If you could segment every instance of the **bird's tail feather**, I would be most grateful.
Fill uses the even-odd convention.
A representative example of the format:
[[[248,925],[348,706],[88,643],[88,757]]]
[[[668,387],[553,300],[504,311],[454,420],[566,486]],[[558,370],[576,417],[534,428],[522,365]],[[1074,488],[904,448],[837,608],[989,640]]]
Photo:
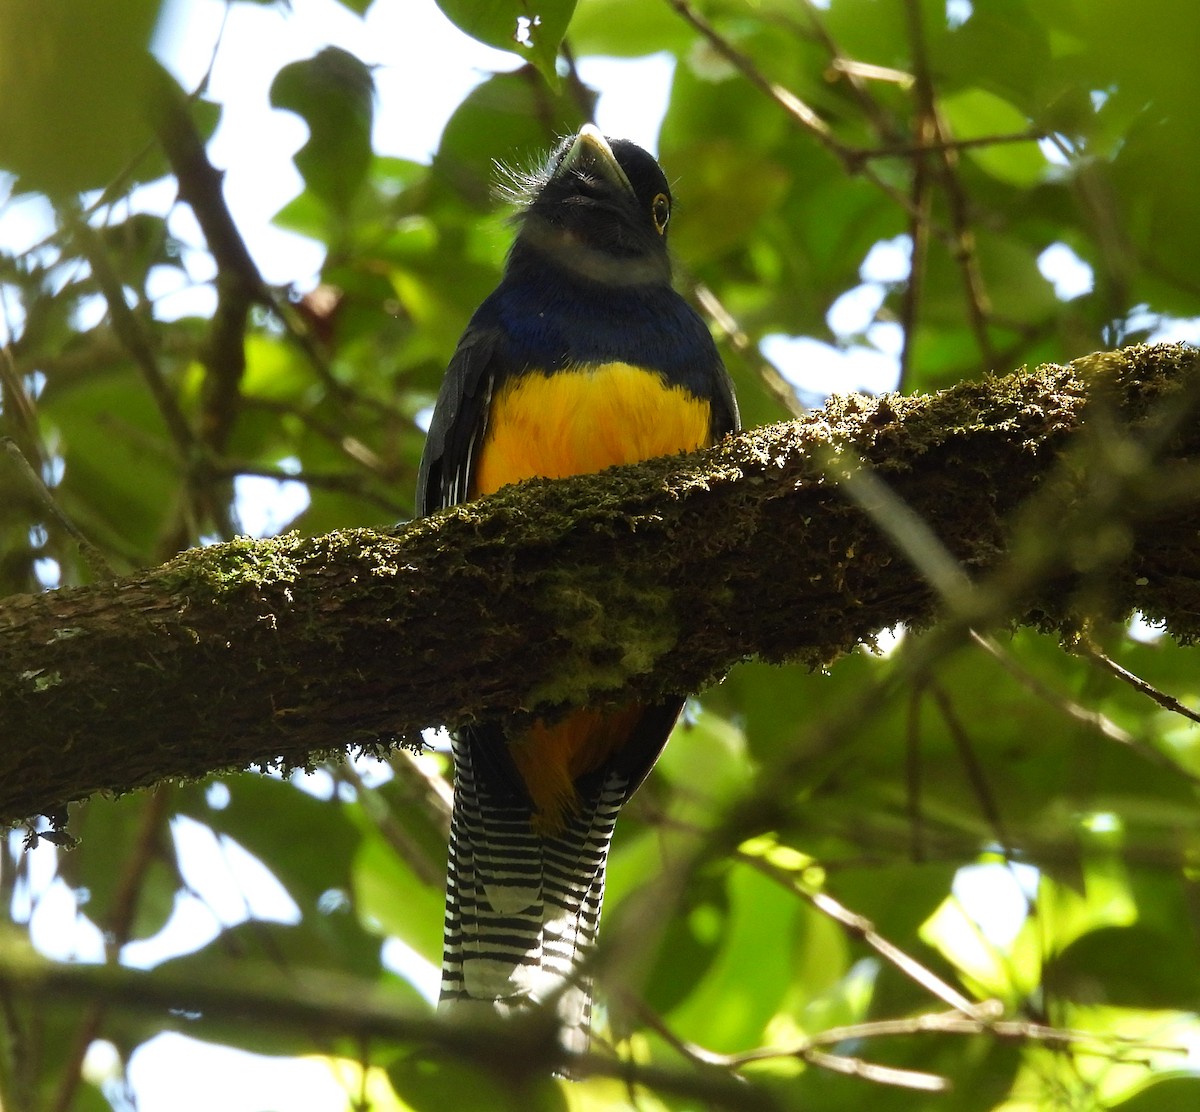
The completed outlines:
[[[440,1008],[448,1011],[475,1010],[505,1015],[553,998],[567,1049],[586,1049],[591,1013],[591,983],[581,965],[595,941],[601,909],[607,853],[618,812],[630,792],[628,777],[612,771],[568,813],[563,831],[552,835],[536,834],[530,826],[530,806],[519,799],[495,798],[482,789],[473,767],[470,745],[456,740],[454,748],[456,776],[449,862]]]

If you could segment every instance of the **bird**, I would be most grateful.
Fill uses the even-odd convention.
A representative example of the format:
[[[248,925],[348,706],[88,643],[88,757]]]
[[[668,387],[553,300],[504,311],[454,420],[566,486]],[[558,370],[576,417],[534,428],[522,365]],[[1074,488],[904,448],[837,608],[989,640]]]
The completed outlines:
[[[630,140],[607,138],[591,123],[559,143],[541,168],[522,179],[515,234],[499,284],[472,315],[448,366],[432,414],[418,475],[416,510],[420,517],[533,477],[565,477],[711,445],[741,426],[732,384],[706,323],[673,286],[667,235],[674,197],[656,158]],[[604,710],[582,708],[561,720],[508,730],[502,725],[473,725],[452,733],[454,783],[439,1012],[456,1015],[509,1017],[541,1005],[554,1008],[562,1046],[579,1052],[588,1046],[593,1000],[586,960],[596,941],[608,851],[618,813],[654,766],[682,710],[685,695]]]

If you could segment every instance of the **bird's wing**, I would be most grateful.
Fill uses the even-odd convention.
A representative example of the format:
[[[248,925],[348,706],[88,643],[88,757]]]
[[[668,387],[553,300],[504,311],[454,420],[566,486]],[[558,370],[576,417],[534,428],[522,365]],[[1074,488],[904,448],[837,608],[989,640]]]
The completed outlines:
[[[718,357],[718,365],[715,375],[715,387],[714,396],[710,399],[713,415],[712,425],[714,442],[731,433],[738,433],[741,429],[741,419],[731,377]]]
[[[496,386],[514,370],[504,353],[503,333],[497,325],[478,322],[483,309],[462,336],[448,367],[434,409],[419,470],[416,500],[418,517],[470,499],[478,453],[486,432],[490,405]],[[496,724],[466,728],[461,731],[462,743],[474,751],[474,764],[482,781],[501,797],[528,806],[528,792],[509,753],[502,729]]]
[[[496,382],[507,370],[500,357],[501,333],[497,327],[473,323],[463,335],[446,371],[435,406],[419,469],[416,497],[416,516],[424,516],[438,509],[466,501],[470,493],[477,453],[486,429],[491,396]]]

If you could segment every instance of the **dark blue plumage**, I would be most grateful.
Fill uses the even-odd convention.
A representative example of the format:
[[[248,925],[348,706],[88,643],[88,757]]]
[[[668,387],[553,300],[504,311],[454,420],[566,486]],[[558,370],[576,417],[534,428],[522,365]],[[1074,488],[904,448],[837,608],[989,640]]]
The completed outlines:
[[[671,193],[657,161],[631,142],[607,141],[590,125],[560,145],[530,187],[502,282],[472,316],[442,383],[420,468],[416,506],[422,515],[533,475],[571,474],[714,442],[739,426],[732,387],[705,323],[672,286],[666,239]],[[657,760],[683,704],[681,695],[650,705],[630,704],[612,711],[579,710],[562,721],[512,734],[499,727],[465,729],[454,738],[455,798],[448,874],[442,1005],[502,1014],[553,998],[570,1046],[585,1045],[591,993],[581,965],[597,933],[608,847],[617,813]]]

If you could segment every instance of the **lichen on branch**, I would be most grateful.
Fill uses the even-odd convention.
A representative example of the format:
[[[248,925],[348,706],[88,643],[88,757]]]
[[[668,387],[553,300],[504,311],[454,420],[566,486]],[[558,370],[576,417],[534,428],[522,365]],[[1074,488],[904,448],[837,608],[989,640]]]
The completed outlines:
[[[803,419],[748,432],[708,450],[564,480],[535,480],[387,533],[353,529],[314,538],[245,539],[184,553],[164,566],[121,580],[0,602],[0,817],[9,822],[103,791],[122,792],[169,779],[270,763],[301,765],[337,749],[418,739],[426,726],[560,713],[568,707],[702,689],[746,657],[822,665],[895,623],[928,626],[946,605],[885,526],[846,494],[838,479],[848,469],[869,468],[922,522],[971,580],[995,584],[979,622],[1028,624],[1069,635],[1087,621],[1141,611],[1186,643],[1200,637],[1200,509],[1194,461],[1200,448],[1200,362],[1192,348],[1141,347],[960,386],[926,397],[838,398]]]

